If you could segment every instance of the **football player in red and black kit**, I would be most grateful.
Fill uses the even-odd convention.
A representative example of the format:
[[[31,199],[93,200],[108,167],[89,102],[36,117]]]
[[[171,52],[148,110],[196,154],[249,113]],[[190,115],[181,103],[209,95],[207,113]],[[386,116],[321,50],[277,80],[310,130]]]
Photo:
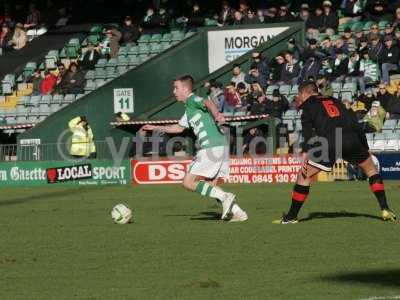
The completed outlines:
[[[348,112],[343,104],[338,100],[334,98],[321,96],[318,93],[318,88],[314,82],[305,82],[299,86],[299,92],[296,100],[299,108],[303,110],[301,118],[304,140],[304,161],[292,193],[292,201],[291,206],[287,214],[283,215],[282,219],[274,221],[273,223],[283,224],[298,223],[297,216],[309,193],[311,180],[310,179],[321,171],[331,171],[332,167],[337,159],[341,158],[352,164],[359,165],[368,177],[370,188],[376,197],[382,212],[382,219],[386,221],[396,221],[396,215],[389,209],[386,198],[384,186],[381,177],[374,164],[370,155],[366,138],[354,116]]]

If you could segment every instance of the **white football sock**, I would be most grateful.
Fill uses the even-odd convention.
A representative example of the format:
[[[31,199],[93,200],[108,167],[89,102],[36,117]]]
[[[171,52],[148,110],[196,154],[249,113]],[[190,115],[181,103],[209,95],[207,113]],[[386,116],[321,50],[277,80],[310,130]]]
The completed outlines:
[[[210,197],[215,198],[221,201],[222,202],[224,201],[225,195],[226,194],[221,188],[217,187],[213,187],[210,193]]]

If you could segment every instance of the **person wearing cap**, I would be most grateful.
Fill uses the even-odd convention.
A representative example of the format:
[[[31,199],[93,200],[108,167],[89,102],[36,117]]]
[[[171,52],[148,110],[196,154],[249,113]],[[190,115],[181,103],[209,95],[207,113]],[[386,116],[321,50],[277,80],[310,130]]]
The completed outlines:
[[[354,52],[356,49],[356,42],[352,32],[350,28],[348,27],[346,28],[345,29],[342,38],[344,42],[345,45],[347,45],[347,50],[348,48],[349,52]]]
[[[289,109],[289,103],[285,96],[280,94],[279,89],[278,89],[273,90],[273,91],[271,100],[267,100],[266,103],[266,113],[281,121],[282,119],[283,114]]]
[[[379,26],[377,23],[373,23],[370,27],[370,29],[368,35],[367,35],[369,42],[372,42],[373,39],[376,39],[377,36],[380,40],[382,37],[380,33]]]
[[[94,137],[93,133],[86,116],[77,116],[69,121],[68,125],[70,130],[72,134],[71,140],[71,144],[69,149],[69,153],[72,157],[79,158],[95,158],[96,154],[96,147],[94,141]]]
[[[343,38],[339,37],[338,37],[334,43],[334,47],[335,53],[337,50],[341,50],[345,55],[347,55],[349,54],[349,50],[348,46],[345,42]]]
[[[291,37],[288,41],[287,46],[288,44],[288,51],[290,51],[292,53],[295,60],[299,61],[302,55],[304,50],[296,43],[296,39],[293,37]]]
[[[24,27],[23,24],[19,23],[17,23],[15,28],[13,36],[11,42],[15,50],[19,50],[26,46],[27,40],[27,35]]]
[[[368,41],[366,37],[364,36],[363,35],[360,39],[356,40],[357,50],[358,53],[360,54],[365,51],[368,51],[369,47]]]
[[[379,66],[377,62],[370,59],[368,49],[364,49],[361,53],[360,68],[360,77],[358,83],[359,81],[360,89],[361,93],[364,93],[366,89],[366,84],[378,82],[379,80],[380,73],[379,68]]]
[[[390,84],[390,80],[389,73],[391,71],[398,71],[398,67],[400,56],[400,52],[398,47],[394,47],[393,42],[393,37],[389,35],[384,37],[384,43],[385,47],[383,47],[381,54],[380,52],[379,61],[381,62],[382,74],[382,79],[385,84]]]
[[[299,15],[299,19],[304,22],[307,22],[310,17],[309,5],[305,3],[301,5]]]
[[[243,24],[262,24],[257,16],[255,11],[251,9],[248,9],[247,11],[247,15],[245,16]]]
[[[132,19],[130,16],[126,16],[124,22],[124,23],[121,29],[122,39],[122,43],[126,45],[127,44],[134,43],[136,44],[140,36],[140,31],[138,25],[134,24]]]
[[[392,24],[391,23],[387,23],[385,26],[384,31],[384,35],[387,36],[389,35],[393,37],[391,38],[394,38],[394,28]]]
[[[301,58],[302,61],[306,61],[310,58],[313,57],[317,59],[320,59],[325,56],[325,53],[319,49],[318,41],[315,39],[309,39],[308,41],[308,45],[304,50],[301,56],[302,60]]]
[[[382,0],[377,0],[373,1],[369,0],[367,3],[365,18],[367,20],[378,22],[387,18],[386,13],[386,3]]]
[[[321,29],[319,31],[324,32],[329,35],[334,35],[338,28],[339,20],[338,16],[336,12],[332,10],[332,5],[331,1],[327,0],[323,1],[323,12],[322,16],[323,24]]]

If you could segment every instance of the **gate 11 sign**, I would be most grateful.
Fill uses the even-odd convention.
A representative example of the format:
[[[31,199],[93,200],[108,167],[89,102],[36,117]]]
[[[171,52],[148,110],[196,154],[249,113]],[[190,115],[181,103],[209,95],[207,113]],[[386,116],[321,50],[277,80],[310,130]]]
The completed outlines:
[[[122,112],[123,113],[134,113],[134,100],[133,89],[131,88],[121,88],[119,89],[114,89],[114,113]]]

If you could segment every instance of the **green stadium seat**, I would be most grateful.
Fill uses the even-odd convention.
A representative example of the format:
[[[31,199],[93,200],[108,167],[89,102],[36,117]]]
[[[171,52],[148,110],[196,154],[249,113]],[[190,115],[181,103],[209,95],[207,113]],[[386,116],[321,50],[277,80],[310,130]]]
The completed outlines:
[[[114,67],[112,68],[107,68],[106,74],[106,78],[109,79],[113,79],[117,77],[119,75],[116,72],[116,68]]]
[[[172,45],[170,42],[161,42],[160,47],[161,45],[162,51],[164,51],[170,48]]]
[[[139,47],[137,46],[133,46],[135,47],[130,47],[128,50],[128,54],[129,56],[134,55],[138,55],[139,53]]]
[[[151,37],[152,36],[148,34],[145,34],[141,35],[141,36],[138,41],[137,41],[139,45],[142,44],[146,44],[150,42]]]
[[[85,75],[85,79],[88,80],[96,79],[95,78],[95,71],[91,70],[89,70]]]
[[[129,62],[129,61],[128,57],[124,56],[120,56],[118,57],[117,66],[128,66]]]
[[[90,30],[91,33],[94,34],[101,34],[103,30],[103,27],[101,26],[93,26]]]
[[[104,79],[98,78],[100,79],[96,79],[95,82],[96,88],[98,88],[104,85],[105,83],[106,85],[106,80]]]
[[[153,54],[157,54],[162,52],[163,50],[163,49],[161,45],[162,44],[152,44],[150,48],[150,53]]]
[[[38,96],[31,96],[30,99],[30,106],[37,106],[41,100],[41,96],[37,95]]]
[[[62,105],[61,107],[61,102],[59,103],[52,103],[50,106],[50,112],[53,113],[54,113],[61,109]]]
[[[95,79],[105,79],[106,77],[106,73],[104,69],[99,69],[101,68],[95,70]]]
[[[132,67],[138,66],[141,62],[139,56],[135,55],[133,56],[129,56],[128,61],[129,66],[134,66]]]
[[[153,34],[150,39],[150,43],[160,43],[161,39],[162,39],[162,35],[160,34]]]
[[[160,41],[161,42],[166,42],[170,43],[172,40],[172,34],[170,33],[165,33],[162,37]]]
[[[178,42],[184,39],[184,33],[180,31],[173,31],[172,34],[172,42]]]
[[[62,103],[64,100],[64,96],[62,95],[53,95],[52,103]]]
[[[85,92],[90,92],[96,89],[96,84],[94,80],[87,80],[86,84],[84,88]]]
[[[107,60],[102,58],[100,59],[99,59],[95,66],[96,70],[99,69],[104,69],[107,65]]]
[[[99,44],[100,40],[100,36],[98,35],[91,35],[87,37],[87,43],[91,43],[91,44],[95,45]]]
[[[53,96],[51,95],[43,95],[41,98],[40,103],[43,104],[50,104],[52,102],[53,98]]]
[[[64,98],[64,101],[62,102],[67,103],[71,103],[75,101],[76,97],[74,94],[66,94]]]
[[[129,48],[125,46],[121,47],[120,48],[118,54],[120,56],[124,56],[128,55],[129,51]]]
[[[146,54],[150,53],[150,48],[147,44],[143,44],[139,46],[139,55]]]

